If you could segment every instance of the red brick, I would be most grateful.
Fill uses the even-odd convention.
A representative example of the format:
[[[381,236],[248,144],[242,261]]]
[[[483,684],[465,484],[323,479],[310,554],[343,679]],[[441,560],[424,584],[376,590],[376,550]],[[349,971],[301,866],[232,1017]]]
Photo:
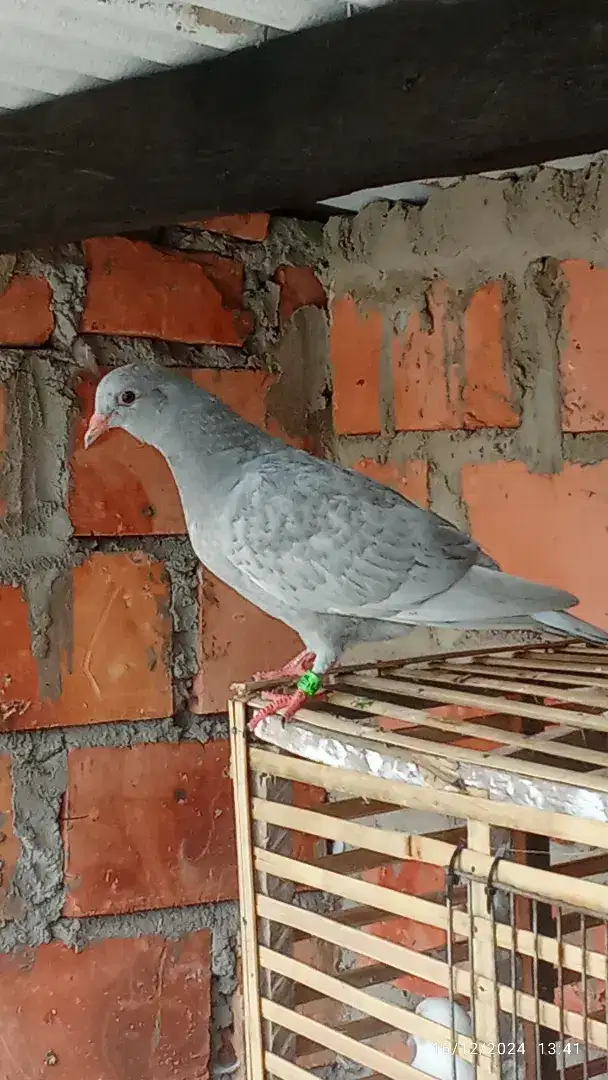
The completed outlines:
[[[294,942],[293,949],[294,959],[319,971],[335,975],[339,972],[340,951],[337,947],[321,939],[312,937]],[[320,998],[303,1004],[297,1008],[301,1014],[333,1028],[346,1020],[346,1010],[343,1004],[330,998]],[[335,1063],[335,1053],[320,1048],[315,1050],[311,1048],[310,1052],[298,1055],[298,1064],[303,1068],[310,1070],[324,1067]]]
[[[242,310],[242,286],[237,299],[235,291],[239,271],[235,266],[227,288],[227,260],[188,253],[159,251],[147,243],[131,241],[121,237],[86,240],[85,247],[89,271],[85,307],[80,328],[84,332],[155,338],[191,343],[241,345],[254,327],[251,313]]]
[[[61,694],[54,700],[42,696],[38,684],[38,670],[32,653],[27,604],[20,589],[6,586],[0,588],[0,638],[4,643],[2,666],[6,674],[0,682],[0,710],[3,730],[11,730],[92,723],[125,719],[144,719],[169,715],[172,711],[172,691],[167,659],[171,637],[171,626],[168,611],[169,593],[162,564],[141,553],[127,554],[94,554],[72,572],[72,621],[70,642],[66,641],[61,653]]]
[[[366,312],[359,310],[352,296],[342,296],[333,305],[331,315],[331,330],[330,345],[333,391],[333,421],[336,434],[379,434],[381,429],[379,396],[380,392],[380,367],[384,330],[383,318],[380,312],[374,311]]]
[[[201,621],[199,651],[199,671],[194,679],[191,709],[198,714],[211,714],[225,711],[232,682],[247,680],[256,670],[278,667],[301,651],[302,644],[298,636],[282,623],[268,616],[210,573],[204,569],[199,590],[199,608]]]
[[[205,743],[143,744],[125,748],[80,749],[69,752],[64,832],[68,894],[63,913],[71,916],[108,914],[234,899],[238,896],[232,790],[229,774],[229,743],[225,739]]]
[[[462,395],[462,419],[464,428],[494,427],[513,428],[519,426],[520,418],[513,405],[513,390],[506,375],[503,341],[503,308],[500,282],[493,282],[479,289],[472,297],[464,315],[465,380]]]
[[[27,346],[42,345],[50,338],[54,328],[54,318],[52,310],[52,290],[45,278],[15,274],[6,290],[0,296],[0,345],[13,346]]]
[[[0,755],[0,923],[11,916],[7,903],[10,884],[15,868],[19,851],[19,843],[13,830],[11,769],[11,760],[9,755]],[[2,714],[0,705],[0,724]]]
[[[446,282],[433,282],[427,297],[429,326],[424,328],[419,312],[410,317],[403,336],[395,335],[393,346],[393,370],[395,423],[397,430],[451,430],[487,427],[517,427],[519,418],[512,403],[513,392],[505,370],[503,340],[503,314],[500,282],[485,285],[473,295],[462,317],[464,360],[462,376],[458,362],[459,322],[454,313],[455,299]]]
[[[441,892],[445,887],[445,873],[443,868],[408,860],[399,865],[382,867],[365,873],[365,879],[406,894],[419,896],[433,892]],[[385,922],[381,922],[368,928],[371,932],[385,939],[419,952],[427,950],[445,948],[446,934],[444,930],[406,918],[398,918]],[[410,993],[437,996],[445,996],[447,992],[414,975],[405,975],[396,981],[395,985]]]
[[[279,314],[279,321],[283,324],[289,320],[296,310],[306,306],[315,306],[323,309],[326,305],[326,295],[323,286],[311,268],[307,267],[279,266],[275,274],[275,281],[280,287]]]
[[[428,507],[429,501],[428,476],[428,464],[424,461],[411,459],[399,464],[391,463],[381,463],[371,458],[363,458],[358,461],[355,467],[358,471],[384,485],[392,488],[407,498],[424,507]]]
[[[393,342],[393,389],[395,425],[398,430],[435,430],[456,429],[462,426],[457,411],[459,387],[458,373],[454,366],[446,367],[446,356],[453,356],[457,340],[457,327],[450,313],[450,293],[445,282],[434,282],[427,296],[429,328],[424,328],[419,312],[410,316],[403,337],[395,335]]]
[[[327,846],[325,841],[315,836],[292,832],[292,857],[300,861],[304,861],[323,856],[327,853]],[[293,804],[298,808],[311,809],[321,806],[326,802],[326,790],[298,782],[293,782]]]
[[[86,374],[78,383],[76,389],[80,405],[80,414],[74,430],[69,504],[71,520],[77,535],[121,535],[180,534],[186,531],[179,496],[170,472],[162,456],[153,448],[140,443],[121,431],[113,431],[86,452],[83,446],[84,434],[93,410],[96,380]],[[181,373],[217,396],[247,420],[267,429],[272,434],[282,434],[275,419],[266,415],[266,394],[275,381],[272,375],[261,371],[210,369],[182,369]]]
[[[0,475],[3,467],[3,453],[6,448],[6,423],[7,413],[6,394],[4,386],[0,383]],[[0,497],[0,516],[2,516],[6,508],[4,500]]]
[[[260,212],[256,213],[215,216],[200,220],[184,223],[185,225],[198,228],[217,233],[231,236],[235,238],[251,241],[264,241],[268,235],[270,219],[269,213]]]
[[[608,461],[588,466],[565,464],[562,473],[547,476],[529,473],[522,462],[500,462],[466,466],[462,472],[463,495],[468,507],[469,519],[473,535],[490,554],[498,560],[505,571],[570,591],[579,597],[581,602],[576,613],[608,630],[608,586],[601,571],[605,561],[608,493]]]
[[[209,1074],[210,1030],[210,932],[202,929],[174,942],[157,936],[99,941],[76,953],[59,942],[0,956],[0,1014],[2,1018],[0,1080],[32,1080],[52,1074],[53,1080],[162,1080],[207,1080]]]
[[[608,307],[606,303],[608,292],[608,270],[596,268],[582,260],[569,260],[561,264],[561,270],[568,287],[568,298],[563,317],[563,328],[566,338],[561,358],[562,404],[562,428],[568,432],[608,431],[608,370],[606,366],[606,341],[608,337]]]
[[[181,257],[204,268],[206,275],[221,294],[224,306],[238,311],[242,308],[244,284],[244,265],[233,259],[209,252],[185,251],[180,253]],[[253,329],[253,318],[250,312],[244,313],[251,324],[250,329]]]
[[[554,998],[555,1003],[559,1005],[561,996],[564,1009],[580,1014],[586,1012],[589,1016],[605,1008],[606,982],[589,976],[586,981],[586,993],[583,995],[581,981],[569,984],[564,987],[561,995],[558,987],[555,991]],[[606,930],[604,926],[588,928],[585,935],[586,950],[606,955]],[[569,943],[581,948],[583,941],[583,933],[579,930],[568,936]]]

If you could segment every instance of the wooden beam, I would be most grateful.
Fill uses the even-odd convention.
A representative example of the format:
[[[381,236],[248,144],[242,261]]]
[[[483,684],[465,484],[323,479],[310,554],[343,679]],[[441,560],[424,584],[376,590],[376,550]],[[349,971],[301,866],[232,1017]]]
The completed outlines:
[[[0,121],[0,250],[7,251],[194,219],[205,214],[277,209],[296,210],[357,189],[429,177],[512,167],[608,147],[607,6],[604,0],[513,0],[501,4],[480,0],[402,0],[342,21],[309,28],[212,61],[120,81],[3,116]]]

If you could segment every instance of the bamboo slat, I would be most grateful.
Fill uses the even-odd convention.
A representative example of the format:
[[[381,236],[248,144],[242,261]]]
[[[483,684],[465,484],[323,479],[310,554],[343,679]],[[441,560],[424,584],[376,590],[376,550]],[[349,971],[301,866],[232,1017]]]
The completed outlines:
[[[490,801],[456,792],[407,785],[399,781],[381,779],[376,777],[252,747],[250,751],[250,764],[254,771],[269,772],[308,784],[326,784],[328,791],[350,793],[354,792],[363,797],[372,797],[394,802],[395,806],[429,811],[444,815],[483,821],[498,827],[534,832],[575,844],[581,841],[581,821],[573,816],[505,803]],[[608,851],[608,822],[585,819],[585,843]]]
[[[239,907],[243,977],[243,995],[247,1021],[245,1028],[245,1049],[247,1061],[248,1080],[264,1080],[264,1068],[256,923],[255,887],[254,881],[252,832],[250,815],[249,780],[245,736],[246,712],[242,702],[230,702],[229,718],[231,745],[231,758],[234,780],[233,785],[237,847],[237,860],[240,903]]]
[[[591,730],[608,731],[608,719],[601,716],[560,708],[559,712],[549,706],[505,698],[499,698],[480,693],[475,693],[452,689],[442,689],[438,687],[422,686],[414,681],[403,678],[382,679],[357,676],[348,679],[348,684],[365,690],[435,701],[439,704],[460,705],[477,707],[494,713],[499,712],[542,721],[546,723],[566,723],[574,727],[588,728]]]
[[[413,736],[380,730],[371,726],[325,713],[302,709],[299,715],[301,721],[314,727],[349,736],[349,741],[361,746],[367,741],[389,747],[395,757],[404,758],[434,772],[439,779],[444,775],[446,786],[456,778],[448,772],[451,763],[480,764],[480,751],[445,743],[422,743]],[[537,763],[503,759],[497,761],[487,755],[483,758],[484,766],[532,779],[571,785],[577,788],[581,786],[581,774],[568,769]],[[594,772],[585,773],[585,788],[608,795],[608,778]],[[543,747],[543,752],[549,753],[550,744],[548,740]],[[569,754],[571,761],[574,753]]]
[[[260,951],[260,961],[263,966],[314,989],[324,996],[330,998],[386,1023],[391,1028],[439,1043],[445,1036],[445,1030],[439,1025],[416,1015],[407,1009],[382,1000],[351,985],[347,982],[321,972],[308,965],[263,948]],[[473,1039],[461,1034],[457,1039],[458,1055],[468,1060],[472,1059]]]
[[[542,749],[544,754],[600,767],[608,766],[608,753],[575,746],[564,746],[555,741],[576,729],[560,727],[554,721],[555,730],[548,729],[538,735],[523,735],[486,724],[435,716],[428,712],[422,713],[415,720],[422,727],[450,733],[454,737],[467,736],[504,744],[512,752],[529,752],[536,749],[535,744],[541,734],[546,742]],[[409,715],[412,711],[390,703],[363,699],[359,696],[333,692],[327,696],[330,703],[374,716],[402,719],[409,724]],[[424,752],[424,748],[419,742],[418,749]],[[494,750],[495,755],[500,751]]]
[[[308,1039],[312,1042],[329,1049],[367,1068],[374,1069],[391,1080],[420,1080],[420,1073],[409,1065],[327,1026],[267,999],[262,999],[262,1014],[268,1020]]]
[[[374,1042],[388,1033],[447,1044],[452,1032],[417,1015],[388,993],[419,979],[471,1010],[474,1038],[457,1036],[458,1053],[469,1062],[477,1058],[476,1080],[499,1080],[499,1035],[521,1023],[536,1034],[525,1061],[536,1055],[536,1040],[562,1037],[608,1051],[608,1011],[572,1005],[594,980],[594,992],[607,983],[608,883],[597,879],[608,872],[608,648],[556,641],[546,645],[504,646],[349,666],[332,673],[325,697],[296,714],[293,742],[276,723],[260,727],[260,736],[278,747],[246,746],[245,713],[258,707],[254,685],[242,685],[230,712],[234,781],[250,772],[252,789],[235,792],[241,907],[251,909],[242,922],[248,1080],[276,1076],[281,1080],[312,1080],[302,1054],[344,1056],[373,1074],[371,1080],[418,1080],[419,1072]],[[419,836],[403,811],[446,816],[456,826]],[[323,806],[295,807],[288,793],[295,782],[328,792]],[[341,846],[334,855],[293,857],[303,835]],[[551,865],[549,840],[587,847],[579,859]],[[365,963],[339,971],[329,967],[336,949],[363,958]],[[503,900],[502,917],[489,905],[488,881]],[[523,861],[512,858],[523,832],[531,838]],[[331,1025],[320,1018],[337,1007],[348,1012]],[[505,840],[504,830],[514,834],[497,861],[494,845]],[[414,864],[437,868],[422,881]],[[508,966],[511,983],[519,971],[534,976],[506,986]],[[293,944],[306,939],[305,951],[294,955]],[[415,888],[395,886],[409,879],[408,862]],[[593,1061],[580,1075],[594,1075]],[[512,921],[502,921],[509,902]],[[535,848],[547,853],[543,866]],[[326,947],[317,955],[314,942]]]

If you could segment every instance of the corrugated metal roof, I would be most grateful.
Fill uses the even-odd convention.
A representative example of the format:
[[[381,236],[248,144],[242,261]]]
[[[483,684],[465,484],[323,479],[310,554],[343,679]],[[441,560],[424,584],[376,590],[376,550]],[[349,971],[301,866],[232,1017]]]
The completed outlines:
[[[259,43],[271,35],[293,31],[310,22],[345,17],[353,11],[385,2],[385,0],[362,0],[354,5],[344,0],[212,0],[183,2],[176,0],[0,0],[0,109],[15,109],[59,95],[125,76],[221,55],[227,51]]]

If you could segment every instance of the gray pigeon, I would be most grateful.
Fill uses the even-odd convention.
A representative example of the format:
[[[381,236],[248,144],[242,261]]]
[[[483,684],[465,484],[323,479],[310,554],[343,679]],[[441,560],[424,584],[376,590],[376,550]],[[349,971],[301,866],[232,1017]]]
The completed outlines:
[[[286,719],[322,687],[322,677],[348,646],[365,641],[383,641],[400,636],[413,626],[483,629],[542,629],[595,642],[608,642],[608,633],[565,613],[579,601],[571,594],[503,573],[473,540],[446,521],[369,478],[292,448],[241,419],[216,397],[163,367],[131,364],[108,373],[97,386],[94,413],[84,439],[87,448],[105,431],[118,427],[162,452],[178,486],[192,547],[203,564],[245,598],[298,632],[306,649],[279,671],[257,673],[256,678],[299,678],[295,693],[269,695],[269,705],[256,716],[256,722],[280,709]]]

